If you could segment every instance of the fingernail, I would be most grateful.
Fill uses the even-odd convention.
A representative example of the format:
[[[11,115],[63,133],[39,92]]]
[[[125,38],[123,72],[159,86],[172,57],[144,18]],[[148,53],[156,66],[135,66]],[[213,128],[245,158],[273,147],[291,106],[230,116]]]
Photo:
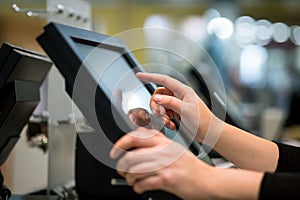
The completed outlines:
[[[113,159],[115,159],[122,155],[124,152],[125,151],[117,147],[113,147],[109,154],[109,156]]]
[[[156,95],[155,94],[154,99],[157,103],[161,102],[162,98],[162,96],[160,95]]]
[[[112,159],[114,159],[118,156],[116,156],[116,151],[114,147],[110,152],[109,155]]]

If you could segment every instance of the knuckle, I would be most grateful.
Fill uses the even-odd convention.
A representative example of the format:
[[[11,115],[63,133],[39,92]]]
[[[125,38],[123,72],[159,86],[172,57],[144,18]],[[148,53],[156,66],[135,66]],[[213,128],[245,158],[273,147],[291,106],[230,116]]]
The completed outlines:
[[[160,183],[161,184],[159,180],[157,179],[151,179],[149,180],[148,180],[147,184],[149,188],[159,187]]]
[[[136,146],[138,142],[137,140],[137,136],[134,136],[130,137],[130,142],[132,146]]]
[[[135,179],[133,175],[131,174],[127,174],[126,177],[126,183],[127,181],[128,185],[133,186],[133,185],[135,181]]]
[[[172,186],[174,185],[173,182],[172,174],[166,170],[163,171],[165,172],[161,174],[160,179],[161,177],[160,184],[162,184],[163,188],[165,186]]]

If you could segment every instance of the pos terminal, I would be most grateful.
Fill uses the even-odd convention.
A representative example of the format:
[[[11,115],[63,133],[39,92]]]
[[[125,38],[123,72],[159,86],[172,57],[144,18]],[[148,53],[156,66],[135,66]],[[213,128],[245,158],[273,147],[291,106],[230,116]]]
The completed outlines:
[[[51,67],[52,63],[47,57],[36,52],[30,51],[7,43],[3,43],[0,49],[0,166],[2,166],[17,142],[23,129],[40,100],[40,87],[48,73]],[[10,195],[9,189],[2,185],[3,183],[3,178],[0,170],[0,199],[8,199]]]
[[[156,86],[153,84],[144,84],[136,78],[135,73],[144,71],[137,61],[124,44],[119,39],[93,32],[65,25],[55,23],[51,23],[44,27],[44,31],[37,39],[38,41],[53,61],[65,79],[65,86],[66,91],[80,110],[91,126],[93,130],[81,130],[77,127],[78,135],[76,153],[76,173],[75,177],[76,183],[76,189],[80,199],[102,198],[107,199],[162,199],[166,200],[170,199],[179,199],[178,197],[162,191],[155,191],[140,195],[136,194],[116,172],[116,171],[107,165],[113,166],[115,161],[110,160],[108,156],[110,150],[115,142],[126,133],[136,128],[129,115],[135,112],[151,114],[151,110],[149,104],[151,96]],[[204,162],[212,164],[210,159],[200,145],[191,141],[192,139],[187,137],[183,132],[182,141],[188,143],[188,147],[197,155],[202,152]],[[167,135],[168,129],[163,127],[162,123],[152,115],[153,126]],[[140,124],[148,125],[142,119],[137,123]]]

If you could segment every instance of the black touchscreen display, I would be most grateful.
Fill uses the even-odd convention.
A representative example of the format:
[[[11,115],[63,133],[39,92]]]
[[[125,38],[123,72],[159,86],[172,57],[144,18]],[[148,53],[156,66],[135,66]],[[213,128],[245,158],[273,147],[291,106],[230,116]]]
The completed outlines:
[[[114,105],[122,110],[129,118],[134,125],[143,127],[152,126],[161,129],[163,125],[151,115],[151,110],[149,105],[151,97],[151,94],[142,82],[136,78],[134,68],[131,67],[122,52],[112,49],[106,48],[106,45],[99,44],[96,46],[95,46],[78,42],[75,43],[84,58],[84,64],[88,69],[93,77],[101,87],[106,95]]]

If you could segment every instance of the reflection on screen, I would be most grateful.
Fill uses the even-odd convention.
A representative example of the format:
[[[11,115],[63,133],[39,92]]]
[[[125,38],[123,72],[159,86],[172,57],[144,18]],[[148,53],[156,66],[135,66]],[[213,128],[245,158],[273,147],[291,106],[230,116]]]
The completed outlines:
[[[129,65],[129,64],[125,59],[119,52],[104,48],[100,47],[96,47],[81,43],[76,42],[77,46],[82,54],[85,58],[86,67],[88,67],[93,76],[98,82],[101,86],[105,93],[115,105],[122,107],[123,111],[127,114],[131,110],[137,108],[143,108],[151,114],[151,110],[149,106],[151,95],[147,89],[146,89],[141,81],[137,79],[134,72]]]

